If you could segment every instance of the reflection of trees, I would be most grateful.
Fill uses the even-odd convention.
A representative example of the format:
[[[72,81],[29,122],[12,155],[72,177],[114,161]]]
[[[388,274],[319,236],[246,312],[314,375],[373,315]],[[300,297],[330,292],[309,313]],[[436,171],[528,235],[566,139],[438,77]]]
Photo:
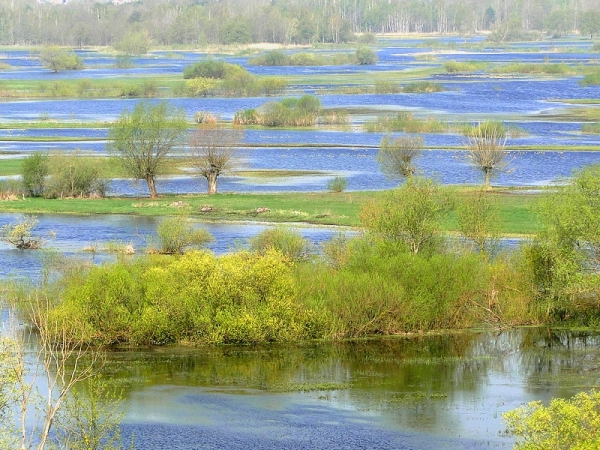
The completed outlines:
[[[294,346],[187,348],[166,348],[137,352],[114,352],[105,366],[111,377],[123,380],[127,395],[154,385],[217,387],[235,387],[277,392],[299,385],[315,385],[323,383],[352,384],[350,389],[338,391],[326,398],[356,409],[380,412],[383,417],[397,425],[427,430],[460,430],[464,425],[464,413],[491,417],[503,400],[501,384],[511,383],[517,389],[538,392],[544,401],[550,396],[571,395],[580,390],[588,374],[598,366],[600,335],[562,331],[552,331],[536,328],[497,333],[462,333],[433,336],[417,336],[330,343],[315,342]]]

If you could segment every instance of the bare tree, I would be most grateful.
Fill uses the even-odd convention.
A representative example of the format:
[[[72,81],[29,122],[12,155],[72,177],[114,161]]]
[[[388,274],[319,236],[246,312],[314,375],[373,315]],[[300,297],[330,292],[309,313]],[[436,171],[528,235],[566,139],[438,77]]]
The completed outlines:
[[[208,194],[217,194],[217,179],[221,174],[232,170],[235,162],[235,154],[237,146],[243,139],[243,130],[235,128],[226,128],[217,124],[208,124],[198,126],[194,132],[190,141],[190,158],[194,167],[202,177],[206,178],[208,185]]]
[[[415,174],[416,168],[412,162],[422,154],[423,140],[421,137],[413,136],[403,136],[393,139],[388,135],[382,139],[379,152],[376,158],[382,170],[388,177],[396,179],[409,179]]]
[[[487,190],[491,189],[491,178],[501,173],[505,173],[509,172],[508,167],[511,161],[507,157],[505,146],[507,135],[506,129],[502,123],[488,121],[479,124],[471,129],[467,133],[467,158],[472,165],[483,172],[484,176],[484,185]]]

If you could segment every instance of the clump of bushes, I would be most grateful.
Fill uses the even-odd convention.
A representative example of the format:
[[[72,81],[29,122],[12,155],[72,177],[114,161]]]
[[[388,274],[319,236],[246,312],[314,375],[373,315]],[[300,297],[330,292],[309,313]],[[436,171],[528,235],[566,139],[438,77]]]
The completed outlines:
[[[404,93],[428,93],[441,92],[445,90],[443,86],[438,83],[430,81],[420,81],[416,82],[407,83],[402,89]]]
[[[366,121],[363,126],[366,131],[371,132],[400,132],[415,133],[419,132],[430,133],[438,133],[447,131],[447,124],[432,118],[427,118],[423,119],[415,117],[410,111],[400,111],[394,116],[381,116],[371,121]]]
[[[270,102],[262,106],[260,112],[255,110],[245,110],[236,112],[234,119],[234,124],[259,124],[268,127],[273,127],[294,126],[294,127],[315,125],[321,109],[321,105],[320,101],[317,97],[309,95],[305,95],[299,98],[285,98],[278,102]]]
[[[596,134],[600,134],[600,125],[599,121],[594,123],[588,123],[584,124],[581,126],[581,130],[583,133]]]
[[[589,393],[583,392],[568,400],[559,398],[552,399],[549,405],[545,406],[539,401],[532,402],[513,410],[503,413],[502,417],[507,425],[507,433],[516,437],[515,449],[545,448],[578,449],[593,449],[599,447],[598,428],[600,424],[600,392],[593,390]]]
[[[107,181],[102,178],[101,170],[96,163],[77,152],[73,154],[55,153],[48,155],[36,152],[23,160],[22,171],[22,180],[24,188],[30,196],[39,196],[51,198],[105,196],[108,185]]]
[[[594,85],[600,85],[600,70],[596,70],[594,71],[586,74],[582,80],[580,82],[583,86]]]
[[[252,75],[245,69],[239,65],[227,63],[221,60],[206,60],[184,68],[183,76],[186,80],[184,94],[199,96],[217,95],[228,96],[275,95],[280,93],[287,87],[287,83],[284,79],[273,77],[258,78]]]
[[[263,54],[249,59],[247,64],[259,66],[314,66],[333,65],[356,64],[361,65],[374,64],[377,60],[377,56],[375,52],[368,47],[362,46],[354,54],[342,53],[335,53],[331,55],[320,55],[313,53],[304,52],[294,53],[289,55],[279,50],[269,51]]]
[[[87,341],[103,344],[125,343],[140,344],[164,344],[176,342],[223,344],[229,343],[246,344],[292,341],[322,337],[326,334],[327,316],[298,304],[295,285],[290,266],[282,255],[274,250],[260,255],[244,252],[217,257],[207,252],[192,252],[174,259],[162,257],[140,258],[132,262],[122,261],[92,268],[82,274],[74,274],[61,280],[63,288],[58,301],[44,313],[52,323],[80,323],[78,330]]]
[[[311,253],[310,246],[310,242],[297,231],[283,226],[278,226],[269,228],[249,239],[249,243],[251,251],[256,253],[263,254],[273,250],[280,252],[286,258],[291,261],[300,261],[308,259]]]

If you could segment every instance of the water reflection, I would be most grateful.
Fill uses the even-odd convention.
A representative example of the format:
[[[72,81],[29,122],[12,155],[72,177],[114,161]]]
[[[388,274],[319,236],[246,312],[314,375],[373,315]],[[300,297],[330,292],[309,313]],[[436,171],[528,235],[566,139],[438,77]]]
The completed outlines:
[[[108,355],[107,375],[125,384],[127,401],[127,430],[144,430],[147,424],[161,424],[166,433],[183,432],[172,444],[177,448],[195,448],[177,444],[193,435],[199,436],[220,430],[219,424],[227,424],[231,439],[247,438],[248,428],[265,426],[264,419],[276,437],[290,433],[298,437],[311,430],[320,432],[311,448],[324,448],[328,432],[337,433],[353,424],[360,424],[367,443],[380,432],[393,441],[414,448],[432,448],[414,446],[445,442],[443,448],[478,448],[489,443],[496,448],[510,448],[511,440],[500,435],[502,428],[500,414],[525,402],[569,395],[597,386],[600,335],[533,328],[499,333],[463,333],[435,336],[420,336],[333,343],[314,342],[296,346],[228,347],[194,349],[174,347],[138,351],[116,350]],[[331,382],[342,387],[334,391],[285,392],[294,389],[317,387]],[[281,416],[300,414],[308,429],[298,429],[298,423],[291,423]],[[349,436],[348,446],[358,445],[357,436]],[[160,442],[161,437],[148,437],[149,442]],[[317,426],[325,414],[328,421]],[[178,428],[184,425],[196,425],[190,428]],[[238,413],[246,420],[240,422]]]

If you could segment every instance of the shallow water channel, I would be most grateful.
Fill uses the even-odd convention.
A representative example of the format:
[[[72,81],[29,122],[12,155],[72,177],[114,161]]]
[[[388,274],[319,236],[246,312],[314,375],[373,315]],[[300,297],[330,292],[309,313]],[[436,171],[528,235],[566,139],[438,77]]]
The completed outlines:
[[[172,347],[133,351],[115,351],[108,355],[107,373],[125,386],[125,415],[123,430],[126,437],[134,434],[137,448],[182,450],[203,448],[264,449],[298,448],[447,449],[512,448],[513,440],[503,434],[501,414],[526,402],[570,395],[600,385],[600,335],[535,328],[497,332],[470,332],[446,335],[399,337],[338,343],[308,343],[296,346],[234,347],[195,349]]]

